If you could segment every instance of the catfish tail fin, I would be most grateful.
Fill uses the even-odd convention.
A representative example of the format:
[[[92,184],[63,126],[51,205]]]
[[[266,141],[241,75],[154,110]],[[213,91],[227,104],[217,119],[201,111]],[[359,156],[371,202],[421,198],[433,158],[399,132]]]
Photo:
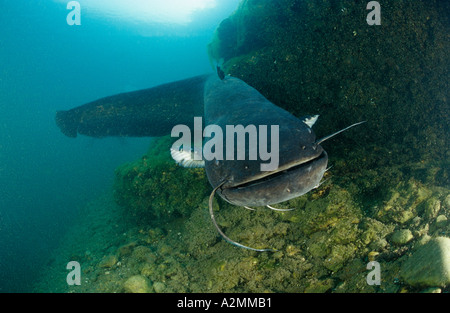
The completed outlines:
[[[63,134],[69,137],[73,138],[77,137],[77,133],[79,121],[79,114],[76,114],[70,111],[57,111],[55,119],[57,125],[60,129]]]

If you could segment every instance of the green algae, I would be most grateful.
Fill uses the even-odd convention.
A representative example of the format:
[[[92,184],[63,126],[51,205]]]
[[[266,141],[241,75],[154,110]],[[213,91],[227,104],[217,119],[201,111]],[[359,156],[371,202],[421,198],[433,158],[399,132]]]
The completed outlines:
[[[215,203],[216,215],[228,236],[243,243],[256,246],[278,248],[277,253],[258,253],[234,247],[220,238],[210,220],[206,196],[184,216],[164,217],[165,223],[130,226],[125,236],[121,233],[115,236],[121,238],[121,244],[106,250],[95,251],[88,271],[83,274],[89,283],[83,285],[81,291],[120,292],[130,291],[127,282],[129,278],[137,275],[144,276],[148,292],[249,292],[396,292],[405,291],[401,284],[396,283],[405,252],[420,240],[416,237],[401,248],[390,244],[390,237],[398,228],[407,226],[413,234],[435,220],[436,214],[448,215],[446,204],[449,193],[445,189],[424,187],[424,192],[412,192],[410,186],[401,193],[409,192],[408,203],[428,203],[434,205],[438,200],[441,205],[439,210],[415,223],[401,224],[393,220],[378,219],[375,210],[364,210],[354,194],[343,187],[347,184],[340,180],[338,185],[332,176],[329,181],[313,192],[302,197],[290,201],[283,206],[297,209],[290,212],[276,212],[262,208],[252,211],[229,205],[220,200]],[[365,279],[368,272],[365,268],[369,252],[377,251],[376,258],[383,266],[383,283],[381,287],[367,285]],[[111,267],[102,267],[102,258],[113,254],[119,260]],[[390,198],[395,198],[396,184],[391,184]],[[76,289],[65,286],[63,290],[76,293]],[[449,227],[445,226],[438,231],[449,233]],[[123,208],[122,214],[129,216],[128,208]],[[415,287],[407,286],[411,292]],[[415,185],[411,181],[406,186]],[[88,260],[82,259],[84,265]]]
[[[393,292],[401,291],[402,285],[395,282],[406,251],[420,241],[418,237],[405,244],[406,250],[390,244],[388,239],[383,245],[377,242],[390,237],[400,224],[393,221],[387,223],[364,215],[349,193],[335,184],[327,194],[320,196],[306,195],[315,200],[307,202],[302,209],[292,212],[274,212],[269,210],[251,211],[221,203],[217,214],[228,225],[223,229],[231,238],[247,244],[276,247],[279,251],[275,253],[258,253],[234,247],[220,238],[210,220],[206,198],[193,208],[190,216],[174,218],[158,226],[129,224],[127,232],[118,229],[117,234],[92,243],[98,248],[81,246],[91,251],[89,259],[83,258],[79,259],[84,268],[83,277],[85,281],[79,289],[62,284],[60,291],[71,291],[123,292],[128,290],[125,283],[131,276],[140,275],[147,279],[150,291],[154,291],[156,285],[159,291],[168,292],[372,292],[380,291]],[[376,258],[383,266],[383,283],[381,287],[368,286],[365,281],[367,256],[373,250],[380,252]],[[406,224],[413,234],[435,219],[422,218],[417,224]],[[101,265],[105,256],[113,255],[118,258],[113,266],[106,268]],[[448,217],[448,208],[443,206],[439,211]],[[438,199],[444,204],[449,191]],[[450,233],[448,225],[438,231]],[[108,215],[108,208],[96,214]],[[290,221],[292,216],[301,216],[299,220]],[[86,215],[87,222],[92,223],[93,219]],[[293,202],[306,203],[296,198]],[[130,213],[122,209],[121,215]],[[112,247],[104,251],[104,246]]]
[[[169,218],[173,216],[185,216],[191,213],[193,207],[197,206],[199,201],[208,193],[208,187],[204,170],[200,169],[186,169],[179,166],[172,160],[169,150],[173,139],[169,137],[165,137],[162,139],[158,139],[146,155],[139,160],[123,165],[116,169],[116,176],[114,190],[115,199],[120,205],[129,209],[131,214],[135,215],[139,219],[143,219],[147,221],[156,218],[158,219]]]

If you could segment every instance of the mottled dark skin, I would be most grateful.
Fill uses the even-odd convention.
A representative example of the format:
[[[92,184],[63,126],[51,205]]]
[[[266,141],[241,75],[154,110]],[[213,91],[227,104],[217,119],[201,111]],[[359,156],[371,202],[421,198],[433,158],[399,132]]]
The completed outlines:
[[[205,93],[205,115],[206,123],[218,125],[223,129],[228,125],[279,125],[279,164],[278,169],[268,172],[261,172],[260,164],[265,162],[259,159],[252,161],[247,159],[242,161],[234,160],[206,161],[205,167],[210,182],[213,187],[217,187],[220,183],[225,182],[218,192],[225,200],[233,204],[243,206],[258,206],[274,204],[297,197],[306,193],[318,185],[325,171],[328,158],[321,146],[315,144],[316,139],[313,131],[301,120],[267,100],[258,91],[239,79],[227,75],[223,80],[212,78],[206,82]],[[246,155],[248,155],[248,145],[246,145]]]
[[[193,122],[193,116],[203,116],[203,90],[204,82],[211,75],[203,75],[142,90],[124,93],[102,98],[67,111],[58,111],[56,115],[56,123],[64,134],[70,137],[75,137],[79,134],[98,138],[112,136],[144,137],[151,136],[155,137],[170,134],[174,125],[181,124],[190,126]]]

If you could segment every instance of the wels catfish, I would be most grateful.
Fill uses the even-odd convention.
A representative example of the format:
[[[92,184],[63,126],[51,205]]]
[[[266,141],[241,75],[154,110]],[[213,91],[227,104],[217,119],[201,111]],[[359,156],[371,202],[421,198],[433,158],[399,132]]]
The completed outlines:
[[[216,193],[226,201],[234,205],[247,207],[256,206],[266,206],[276,210],[272,205],[303,195],[318,186],[327,168],[328,156],[326,152],[319,144],[339,133],[363,122],[357,123],[317,141],[312,128],[318,116],[299,119],[269,101],[255,89],[238,78],[211,74],[199,76],[138,91],[124,93],[100,99],[70,110],[56,112],[56,122],[63,133],[70,137],[75,137],[79,134],[96,137],[117,136],[160,136],[169,134],[174,127],[181,124],[193,129],[194,116],[203,117],[208,125],[214,125],[224,130],[233,125],[261,127],[266,126],[277,126],[277,137],[272,130],[270,136],[266,133],[259,133],[257,143],[253,142],[253,149],[261,149],[261,138],[266,140],[266,148],[271,147],[272,151],[277,153],[277,166],[268,170],[262,170],[262,165],[267,165],[267,152],[252,158],[235,158],[233,154],[223,158],[195,160],[196,151],[184,150],[179,146],[173,146],[171,152],[175,161],[184,166],[204,166],[209,181],[213,189],[209,199],[209,210],[213,223],[222,237],[230,243],[243,248],[259,251],[275,251],[271,249],[259,249],[246,246],[232,240],[223,233],[215,220],[213,209],[213,200]],[[222,150],[234,150],[238,144],[235,140],[226,139]],[[244,149],[246,157],[252,153],[251,143],[249,139]],[[208,141],[204,139],[203,146],[207,145]]]

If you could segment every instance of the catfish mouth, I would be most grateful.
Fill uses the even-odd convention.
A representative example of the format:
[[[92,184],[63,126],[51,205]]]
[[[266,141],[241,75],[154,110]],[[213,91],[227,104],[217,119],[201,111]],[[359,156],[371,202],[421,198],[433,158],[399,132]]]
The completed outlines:
[[[314,158],[302,163],[293,165],[293,166],[276,171],[268,175],[248,181],[244,183],[229,187],[223,187],[219,189],[224,190],[229,189],[233,190],[237,190],[255,186],[270,182],[282,176],[287,175],[293,172],[310,167],[312,168],[314,163],[318,162],[327,157],[327,154],[324,149],[321,154]]]

